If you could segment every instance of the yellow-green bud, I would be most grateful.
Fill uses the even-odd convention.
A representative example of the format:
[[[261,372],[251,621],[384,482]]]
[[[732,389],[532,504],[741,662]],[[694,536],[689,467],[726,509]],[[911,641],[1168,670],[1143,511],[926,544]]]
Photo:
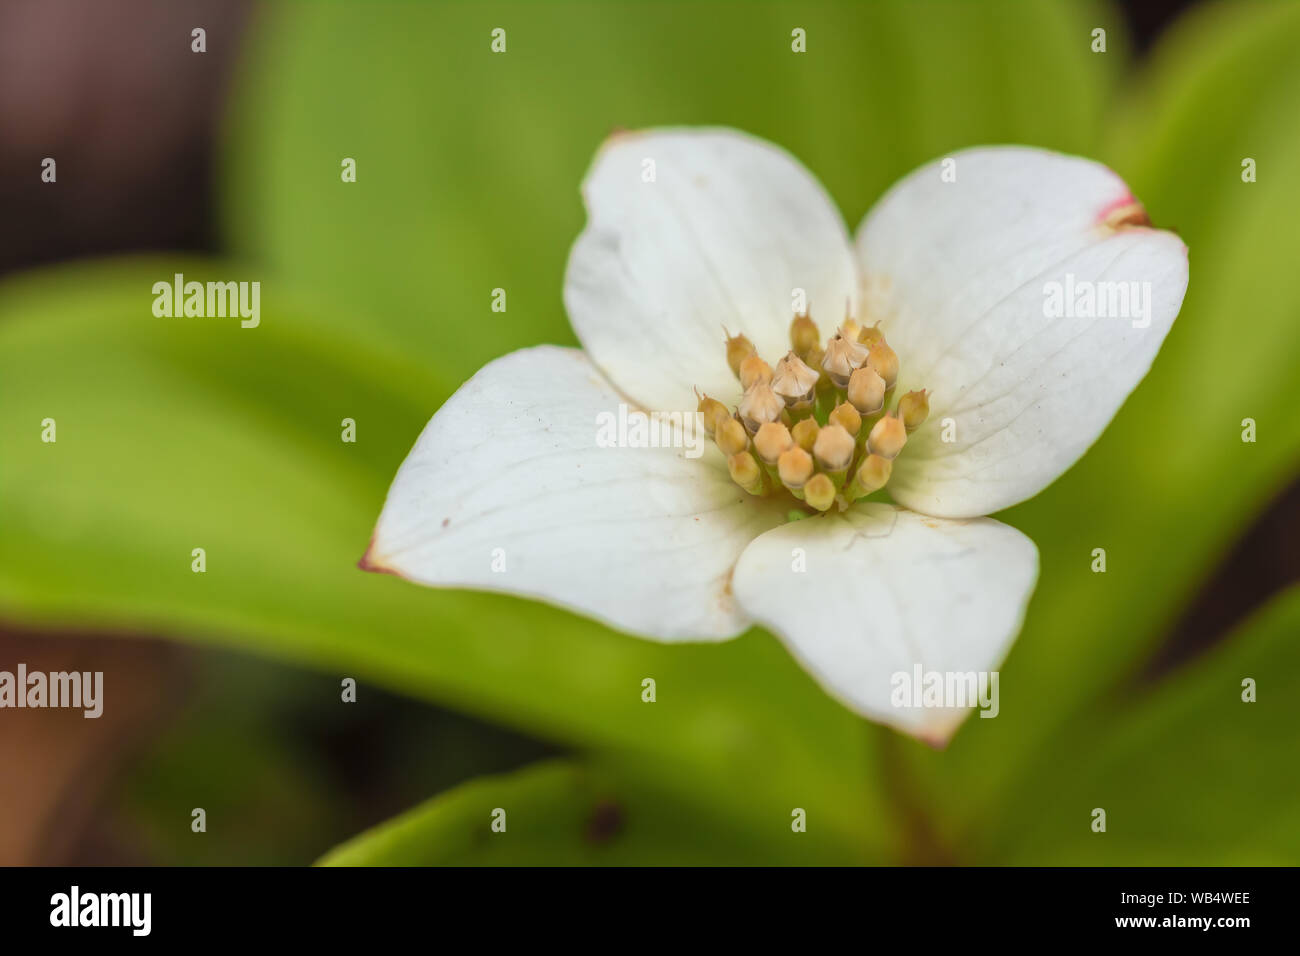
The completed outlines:
[[[900,418],[893,414],[887,414],[874,425],[868,437],[868,448],[870,452],[885,458],[892,459],[900,453],[906,443],[907,437],[905,426]]]
[[[893,349],[882,339],[870,347],[867,359],[867,364],[876,371],[885,382],[886,389],[893,388],[896,383],[899,371],[899,360]]]
[[[808,314],[803,314],[795,317],[790,326],[790,340],[793,351],[801,357],[805,357],[814,349],[818,347],[821,338],[818,328]]]
[[[820,345],[815,347],[802,357],[808,365],[819,373],[819,377],[816,388],[818,394],[830,391],[833,387],[832,383],[822,367],[825,355],[825,351]]]
[[[794,443],[790,433],[786,426],[778,422],[769,422],[760,426],[754,437],[754,448],[761,460],[768,464],[775,464],[783,452],[792,447]]]
[[[813,449],[813,454],[819,466],[829,471],[840,471],[847,468],[850,463],[855,450],[855,441],[853,436],[839,424],[829,424],[819,431]]]
[[[886,485],[892,473],[892,460],[876,454],[869,454],[863,461],[846,489],[846,497],[851,501],[875,492]]]
[[[701,416],[707,434],[713,436],[720,424],[731,417],[731,413],[727,409],[720,401],[701,394],[697,391],[698,400],[697,411]]]
[[[728,418],[727,420],[719,424],[715,432],[715,441],[724,455],[730,456],[745,450],[748,446],[748,436],[744,426],[736,418]]]
[[[741,362],[739,370],[739,378],[743,389],[747,389],[759,382],[770,384],[774,373],[768,363],[756,354],[747,357]]]
[[[829,477],[821,472],[812,476],[805,484],[803,489],[805,501],[811,506],[822,512],[827,511],[834,502],[836,491],[835,485]]]
[[[878,342],[883,342],[885,339],[883,332],[879,329],[879,322],[871,326],[863,326],[860,330],[858,337],[858,341],[869,349]]]
[[[784,402],[765,382],[759,381],[747,389],[742,398],[738,409],[740,418],[746,429],[752,436],[763,423],[778,421],[784,411]]]
[[[868,356],[868,350],[857,343],[837,334],[828,344],[822,362],[822,368],[836,388],[846,388],[852,372],[861,366]]]
[[[860,334],[862,327],[858,321],[850,317],[846,317],[841,324],[839,331],[840,335],[854,342],[860,341]]]
[[[778,362],[770,383],[773,389],[784,401],[788,407],[801,407],[813,401],[816,384],[821,374],[807,365],[795,352],[791,351]]]
[[[830,413],[828,419],[828,424],[839,424],[850,436],[857,436],[862,426],[862,417],[852,404],[845,402],[835,407]]]
[[[742,334],[733,337],[728,334],[726,341],[726,355],[728,364],[734,374],[739,377],[741,363],[747,358],[755,353],[755,348],[750,340]]]
[[[743,451],[731,456],[728,460],[728,468],[733,481],[751,495],[761,495],[765,489],[765,484],[762,470],[751,454],[747,451]]]
[[[820,427],[814,418],[807,418],[796,423],[791,430],[792,437],[796,444],[808,452],[812,452]]]
[[[898,412],[904,423],[907,432],[910,433],[924,423],[929,413],[929,402],[926,390],[908,392],[899,399]]]
[[[785,450],[778,459],[778,474],[784,486],[792,491],[800,491],[814,473],[814,464],[812,456],[802,448],[796,445]]]
[[[847,389],[847,399],[861,415],[870,415],[879,411],[883,406],[886,387],[884,379],[871,366],[865,366],[854,371],[850,378]]]

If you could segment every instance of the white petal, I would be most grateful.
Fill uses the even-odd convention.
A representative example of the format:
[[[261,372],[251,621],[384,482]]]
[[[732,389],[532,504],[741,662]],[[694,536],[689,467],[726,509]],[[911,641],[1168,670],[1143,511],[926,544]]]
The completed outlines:
[[[540,346],[512,353],[487,365],[452,396],[427,425],[393,482],[362,567],[392,572],[426,585],[496,590],[537,598],[589,615],[625,631],[665,640],[727,638],[747,627],[730,594],[730,574],[739,553],[753,537],[782,520],[780,510],[747,495],[730,481],[720,454],[701,431],[696,438],[703,457],[691,458],[692,446],[651,448],[602,447],[597,444],[598,414],[617,414],[623,400],[579,350]]]
[[[918,666],[923,679],[933,671],[945,676],[987,673],[998,667],[1018,632],[1037,576],[1037,551],[1032,541],[1015,529],[989,518],[954,521],[928,517],[886,504],[866,504],[843,513],[788,523],[764,534],[747,548],[737,564],[733,585],[738,603],[757,621],[779,635],[808,671],[832,694],[856,712],[937,744],[945,742],[969,713],[969,708],[901,706],[893,691],[906,678],[909,687]]]
[[[1004,147],[975,149],[953,155],[956,181],[944,182],[942,161],[923,167],[896,185],[867,216],[857,236],[868,320],[877,317],[901,360],[900,389],[932,388],[930,418],[898,460],[889,487],[894,500],[926,513],[954,517],[988,514],[1033,496],[1071,466],[1093,443],[1146,372],[1180,308],[1189,278],[1185,245],[1171,233],[1145,227],[1106,225],[1107,216],[1135,200],[1121,179],[1101,164],[1036,149]],[[1047,317],[1048,283],[1067,283],[1067,275],[1079,282],[1137,282],[1138,302],[1149,282],[1150,313],[1123,318]],[[952,419],[956,441],[943,441],[943,419]]]
[[[723,329],[747,335],[771,365],[789,351],[789,326],[794,313],[794,289],[802,289],[827,334],[843,316],[846,304],[857,291],[856,267],[845,223],[819,183],[783,149],[753,137],[725,129],[665,129],[615,135],[602,146],[582,186],[589,220],[570,253],[563,296],[573,327],[592,359],[620,389],[647,408],[665,410],[684,407],[695,385],[727,404],[737,402],[740,389],[726,362]]]

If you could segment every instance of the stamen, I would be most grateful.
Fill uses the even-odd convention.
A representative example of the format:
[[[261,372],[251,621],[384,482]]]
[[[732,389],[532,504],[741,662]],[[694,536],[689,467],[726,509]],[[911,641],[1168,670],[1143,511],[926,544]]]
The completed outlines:
[[[733,481],[748,493],[752,495],[761,495],[767,490],[763,472],[751,453],[743,451],[731,456],[728,460],[728,468]]]
[[[820,427],[814,418],[807,418],[795,424],[791,431],[793,439],[797,445],[808,452],[812,452]]]
[[[830,379],[822,367],[826,351],[820,346],[816,346],[802,357],[808,365],[818,373],[818,380],[815,392],[819,395],[827,394],[834,389]]]
[[[727,334],[726,345],[726,355],[728,364],[734,374],[739,377],[741,363],[750,356],[755,354],[755,348],[751,341],[742,334],[733,337]]]
[[[782,398],[793,413],[802,413],[810,410],[815,396],[815,390],[820,374],[805,363],[795,352],[791,351],[778,362],[771,383],[774,392]]]
[[[929,412],[929,404],[927,390],[913,391],[907,393],[900,398],[897,411],[904,423],[907,433],[911,433],[925,421]]]
[[[740,418],[749,434],[754,435],[761,425],[770,422],[778,421],[784,411],[784,402],[765,382],[757,381],[745,391],[738,409]]]
[[[871,415],[881,410],[883,406],[886,388],[885,380],[871,366],[865,366],[854,371],[850,378],[847,389],[847,399],[861,415]]]
[[[828,344],[822,362],[822,367],[835,387],[842,389],[846,388],[852,372],[863,365],[868,357],[868,350],[856,342],[852,341],[837,333]]]
[[[859,343],[865,346],[869,349],[878,342],[884,341],[884,337],[883,333],[879,328],[879,322],[869,327],[863,326],[859,332],[858,339]]]
[[[850,402],[843,402],[832,410],[828,419],[828,424],[836,424],[840,426],[851,436],[857,437],[862,427],[862,417]]]
[[[859,499],[886,488],[892,474],[893,460],[904,450],[909,434],[924,423],[930,411],[927,389],[902,394],[892,412],[886,412],[887,400],[899,377],[900,361],[877,324],[867,327],[846,313],[844,321],[823,349],[817,343],[818,329],[808,314],[795,315],[790,327],[791,350],[771,368],[744,335],[727,335],[727,361],[745,389],[734,415],[720,402],[696,390],[698,413],[726,459],[732,480],[750,495],[763,496],[782,489],[814,510],[826,512],[836,503],[842,512]]]
[[[784,424],[777,422],[770,422],[762,425],[758,430],[754,438],[754,447],[760,459],[766,464],[775,465],[782,454],[795,445],[790,433]]]
[[[766,361],[755,354],[747,357],[741,362],[739,370],[739,378],[743,389],[748,389],[756,383],[761,382],[765,384],[770,384],[773,377],[773,371]]]
[[[851,298],[846,297],[845,302],[844,317],[840,325],[839,332],[842,336],[853,342],[857,342],[859,333],[861,329],[861,325],[852,315],[851,302]]]
[[[893,388],[896,383],[899,371],[899,360],[893,349],[886,343],[883,338],[871,346],[868,353],[867,364],[878,373],[885,382],[887,390]]]
[[[790,340],[793,351],[802,358],[807,359],[809,353],[818,348],[821,338],[820,333],[816,325],[807,313],[800,315],[796,315],[790,326]]]
[[[804,449],[796,445],[785,450],[778,459],[778,475],[783,485],[798,498],[803,498],[803,488],[812,476],[814,471],[814,462],[812,456]]]
[[[886,485],[892,473],[892,460],[877,454],[868,454],[859,467],[845,491],[845,496],[849,502],[873,493]]]
[[[748,437],[744,426],[736,418],[730,418],[718,425],[715,434],[715,440],[721,452],[729,457],[745,450],[748,446]]]
[[[700,393],[697,388],[696,393],[698,398],[697,411],[702,417],[704,427],[708,436],[713,436],[720,425],[726,420],[730,418],[731,414],[721,402]]]
[[[835,501],[836,489],[834,484],[828,476],[822,473],[814,474],[808,481],[803,488],[805,501],[817,510],[823,512],[827,511]]]
[[[829,424],[818,433],[813,450],[813,454],[819,466],[830,472],[838,472],[846,470],[852,459],[856,446],[853,436],[839,424]]]
[[[894,458],[902,451],[907,439],[907,433],[901,418],[894,414],[887,414],[874,425],[868,437],[867,447],[871,453],[890,459]]]

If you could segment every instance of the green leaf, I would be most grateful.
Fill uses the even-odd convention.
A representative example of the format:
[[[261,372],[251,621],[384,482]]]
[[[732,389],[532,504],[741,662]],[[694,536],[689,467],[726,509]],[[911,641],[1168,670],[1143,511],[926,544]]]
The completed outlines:
[[[912,168],[962,146],[1009,140],[1084,152],[1096,139],[1105,92],[1123,67],[1122,35],[1113,12],[1087,4],[992,2],[925,7],[912,3],[585,2],[468,4],[391,2],[278,4],[266,11],[232,115],[230,143],[225,154],[228,234],[237,247],[320,305],[309,314],[313,326],[365,337],[398,354],[412,355],[452,381],[463,381],[488,360],[526,344],[574,341],[559,300],[568,250],[584,224],[578,186],[600,143],[615,129],[667,124],[728,124],[781,143],[822,178],[854,227],[885,187]],[[1090,53],[1090,29],[1112,26],[1111,50],[1104,57]],[[507,52],[491,53],[490,30],[507,30]],[[807,53],[791,52],[793,28],[807,30]],[[490,312],[492,290],[506,289],[507,312]],[[357,182],[341,181],[342,159],[356,159]]]
[[[1300,245],[1300,180],[1285,171],[1300,152],[1300,129],[1294,121],[1300,90],[1300,7],[1235,4],[1203,9],[1171,37],[1133,93],[1137,105],[1112,132],[1113,164],[1145,202],[1155,223],[1175,226],[1190,248],[1190,286],[1184,308],[1150,373],[1088,455],[1048,491],[1000,517],[1027,532],[1040,545],[1042,574],[1024,629],[1002,673],[1002,716],[971,724],[943,757],[914,753],[938,794],[949,794],[949,839],[960,845],[1000,815],[1007,796],[1034,784],[1033,770],[1044,758],[1067,759],[1052,742],[1065,723],[1091,726],[1110,689],[1139,671],[1231,544],[1280,490],[1296,477],[1300,457],[1300,380],[1293,365],[1300,350],[1300,276],[1293,253]],[[1241,157],[1255,156],[1262,172],[1256,184],[1241,181]],[[1107,573],[1091,573],[1092,548],[1107,549]],[[1258,442],[1242,442],[1242,421],[1258,421]]]
[[[1106,141],[1112,161],[1143,187],[1141,195],[1151,208],[1159,210],[1164,225],[1181,231],[1217,222],[1250,196],[1241,178],[1243,158],[1253,157],[1262,164],[1261,182],[1267,184],[1286,169],[1286,157],[1269,148],[1273,133],[1291,127],[1294,116],[1295,38],[1300,25],[1300,9],[1295,4],[1256,0],[1221,1],[1203,4],[1175,22],[1154,51],[1137,83],[1130,87],[1108,126]]]
[[[1035,786],[1014,791],[995,823],[982,836],[990,855],[1012,864],[1091,865],[1295,865],[1300,862],[1300,766],[1295,759],[1295,733],[1300,721],[1300,587],[1277,597],[1210,654],[1153,689],[1135,683],[1118,689],[1089,721],[1054,739],[1046,759],[1039,760],[1028,777]],[[1092,832],[1093,809],[1106,810],[1106,833]],[[1256,702],[1244,702],[1243,681],[1255,681]]]
[[[259,328],[241,329],[237,319],[155,318],[151,285],[182,271],[189,280],[244,277],[234,266],[190,261],[147,261],[61,268],[0,286],[0,617],[32,627],[131,630],[242,648],[365,682],[376,682],[555,740],[632,755],[646,768],[661,768],[666,788],[734,806],[735,819],[769,820],[801,805],[856,858],[879,858],[892,850],[891,811],[868,772],[877,752],[861,721],[825,697],[774,639],[758,633],[724,645],[666,646],[627,637],[564,611],[504,596],[424,588],[357,569],[392,475],[433,408],[421,395],[430,379],[339,334],[319,338],[267,283]],[[356,444],[340,441],[343,418],[356,419]],[[642,703],[641,681],[656,679],[658,702]],[[194,548],[206,549],[206,572],[190,570]],[[40,440],[45,418],[56,420],[57,442]]]
[[[792,831],[792,810],[768,820],[762,830],[744,830],[731,816],[680,802],[651,786],[626,781],[615,773],[557,760],[508,774],[472,780],[335,848],[319,862],[324,865],[424,866],[429,865],[776,865],[842,861],[844,856],[816,832],[815,819],[802,834]]]

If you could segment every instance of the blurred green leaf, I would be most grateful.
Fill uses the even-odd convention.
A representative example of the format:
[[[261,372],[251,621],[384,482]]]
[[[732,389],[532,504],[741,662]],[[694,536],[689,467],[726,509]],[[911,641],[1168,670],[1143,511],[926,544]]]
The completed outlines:
[[[1116,690],[1090,721],[1055,739],[1051,748],[1027,776],[1035,785],[1014,790],[982,836],[988,857],[1015,864],[1060,865],[1295,865],[1300,862],[1300,766],[1295,759],[1296,729],[1300,721],[1300,587],[1280,595],[1210,654],[1153,689],[1135,683]],[[1107,829],[1103,835],[1091,831],[1093,808],[1105,809]],[[1243,702],[1243,679],[1256,681],[1256,702]]]
[[[810,825],[807,833],[793,833],[791,810],[768,821],[763,830],[739,828],[733,816],[675,801],[653,787],[627,782],[615,774],[562,760],[536,765],[515,773],[472,780],[335,848],[320,861],[324,865],[422,866],[427,865],[769,865],[843,862],[843,855]],[[494,832],[492,826],[497,810],[504,811],[504,832]]]
[[[877,758],[862,722],[826,697],[772,638],[758,633],[724,645],[664,646],[623,636],[566,612],[505,596],[429,589],[356,569],[393,473],[429,414],[419,373],[339,336],[316,337],[266,285],[259,329],[241,329],[236,319],[158,319],[151,314],[151,284],[180,270],[190,279],[242,277],[235,268],[196,262],[146,261],[60,268],[0,286],[0,615],[28,626],[124,629],[229,644],[335,673],[432,699],[551,739],[615,750],[648,767],[661,767],[665,786],[734,804],[737,819],[769,820],[801,805],[854,856],[877,857],[891,851],[890,811],[868,770]],[[657,679],[658,703],[641,702],[641,680]],[[357,443],[339,441],[344,416],[357,422]],[[191,572],[191,550],[206,548],[206,573]],[[56,419],[57,443],[41,442],[41,422]]]
[[[1109,689],[1140,669],[1228,548],[1276,494],[1296,477],[1300,458],[1300,378],[1295,373],[1295,356],[1300,353],[1300,272],[1293,261],[1300,244],[1300,179],[1283,171],[1300,153],[1300,59],[1300,6],[1232,4],[1197,11],[1171,38],[1132,93],[1143,107],[1112,130],[1113,164],[1146,203],[1155,223],[1175,226],[1190,248],[1190,285],[1184,308],[1150,373],[1088,456],[1045,493],[1001,516],[1033,537],[1041,549],[1042,573],[1024,630],[1002,673],[1002,717],[961,734],[943,758],[916,751],[916,761],[933,773],[934,792],[951,795],[951,840],[999,816],[1007,794],[1032,785],[1045,753],[1067,761],[1052,741],[1065,720],[1090,727]],[[1260,160],[1259,182],[1241,182],[1241,158],[1248,155]],[[1108,573],[1091,573],[1091,550],[1106,548]],[[1258,443],[1242,443],[1242,419],[1258,421]]]
[[[881,192],[899,176],[945,152],[983,142],[1028,142],[1073,151],[1088,149],[1100,127],[1104,97],[1124,61],[1122,31],[1113,12],[1091,4],[988,2],[976,4],[703,2],[633,3],[282,3],[268,10],[237,96],[225,158],[228,235],[238,248],[318,304],[309,320],[324,333],[331,325],[418,360],[458,383],[490,359],[527,344],[573,341],[560,300],[567,250],[584,225],[578,186],[599,145],[615,129],[667,124],[733,125],[786,146],[824,181],[853,228]],[[1089,50],[1093,26],[1111,26],[1111,51],[1100,57]],[[506,289],[508,312],[494,315],[488,306],[494,288]],[[507,53],[490,52],[490,31],[507,29]],[[806,29],[808,53],[791,52],[793,28]],[[357,182],[340,181],[345,156],[357,160]]]
[[[1276,181],[1294,157],[1278,151],[1276,135],[1295,126],[1296,33],[1300,28],[1300,6],[1272,0],[1219,0],[1202,4],[1172,24],[1145,65],[1137,83],[1126,90],[1107,129],[1106,143],[1111,160],[1143,186],[1142,198],[1161,213],[1161,224],[1182,232],[1190,228],[1208,235],[1207,225],[1229,219],[1256,186],[1242,183],[1242,159],[1253,156],[1262,165],[1260,185]]]

